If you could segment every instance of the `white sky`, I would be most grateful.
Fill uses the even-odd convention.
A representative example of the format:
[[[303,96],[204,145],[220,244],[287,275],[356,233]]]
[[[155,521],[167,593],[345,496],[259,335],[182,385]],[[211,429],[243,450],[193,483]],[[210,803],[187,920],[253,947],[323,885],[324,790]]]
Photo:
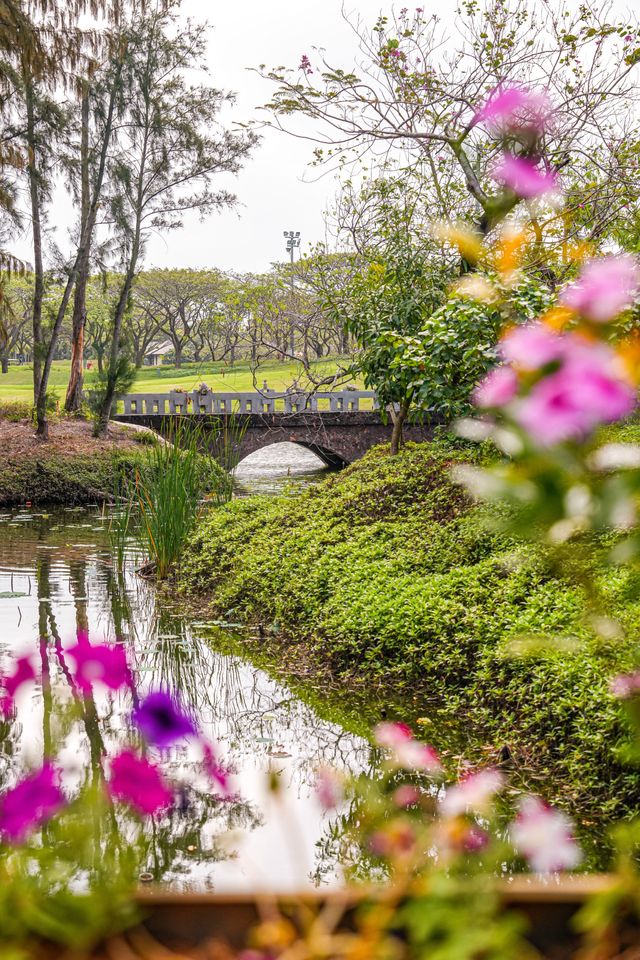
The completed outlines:
[[[194,215],[183,230],[165,240],[157,237],[150,246],[147,259],[155,266],[209,266],[255,272],[267,269],[272,261],[285,259],[283,229],[300,230],[303,248],[324,239],[323,212],[336,193],[337,183],[332,174],[317,181],[318,171],[308,168],[314,144],[271,130],[265,130],[263,140],[232,186],[240,201],[238,209],[211,216],[203,223]],[[272,85],[249,70],[263,63],[269,67],[298,65],[304,52],[313,60],[313,46],[325,47],[333,62],[351,64],[355,51],[355,37],[342,17],[342,0],[240,0],[236,3],[211,0],[183,0],[184,14],[212,24],[208,58],[212,83],[237,92],[238,100],[233,116],[243,120],[267,115],[257,109],[271,97]],[[381,9],[390,7],[382,0],[347,0],[346,10],[373,24]]]
[[[267,269],[272,261],[285,259],[283,229],[300,230],[303,249],[325,238],[323,213],[336,195],[337,181],[331,173],[318,180],[318,171],[308,167],[314,144],[273,130],[265,130],[263,140],[237,178],[218,182],[236,192],[240,201],[236,210],[211,215],[202,223],[196,214],[186,218],[184,229],[153,238],[147,249],[146,266],[207,268],[259,272]],[[224,119],[244,121],[266,115],[257,109],[270,98],[273,86],[250,71],[259,65],[297,67],[303,52],[315,61],[313,47],[324,47],[332,64],[350,67],[356,54],[356,38],[343,17],[343,0],[219,0],[183,0],[183,15],[211,24],[208,57],[212,84],[238,93],[237,106]],[[351,19],[359,17],[370,27],[381,11],[387,13],[404,5],[393,0],[344,0],[344,8]],[[54,237],[64,249],[73,215],[67,197],[59,191],[50,221],[55,225]],[[419,0],[427,13],[434,9],[444,24],[454,21],[456,0]],[[619,15],[640,6],[640,0],[613,0],[612,7]],[[29,238],[25,236],[14,252],[30,260]],[[418,0],[406,0],[407,7],[417,4]],[[536,5],[544,0],[529,0]]]

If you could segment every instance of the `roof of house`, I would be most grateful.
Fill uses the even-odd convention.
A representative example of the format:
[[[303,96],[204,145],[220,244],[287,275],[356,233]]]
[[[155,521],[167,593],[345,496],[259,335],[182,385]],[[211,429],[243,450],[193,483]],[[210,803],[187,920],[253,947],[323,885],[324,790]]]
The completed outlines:
[[[168,340],[160,343],[152,344],[149,347],[145,355],[147,357],[154,355],[165,355],[174,349],[172,343]]]

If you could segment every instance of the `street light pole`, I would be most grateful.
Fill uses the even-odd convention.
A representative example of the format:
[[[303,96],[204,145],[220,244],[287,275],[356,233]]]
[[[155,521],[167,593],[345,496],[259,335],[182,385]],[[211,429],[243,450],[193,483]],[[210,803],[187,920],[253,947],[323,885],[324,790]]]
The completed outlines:
[[[291,269],[290,274],[290,298],[291,306],[290,310],[291,318],[290,349],[291,356],[295,356],[295,330],[293,322],[294,296],[294,255],[295,249],[300,247],[300,231],[288,231],[284,230],[283,234],[286,240],[286,249],[290,256]]]

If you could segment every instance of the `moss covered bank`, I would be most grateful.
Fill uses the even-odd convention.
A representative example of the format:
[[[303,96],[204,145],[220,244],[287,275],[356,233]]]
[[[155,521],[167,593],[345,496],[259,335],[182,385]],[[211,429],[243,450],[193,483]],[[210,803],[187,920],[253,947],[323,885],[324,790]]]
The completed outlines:
[[[204,515],[186,553],[180,576],[187,596],[219,615],[263,624],[263,637],[253,643],[267,646],[286,662],[324,673],[328,681],[351,687],[383,687],[404,699],[404,719],[422,724],[427,738],[441,746],[453,725],[462,737],[459,753],[473,761],[507,761],[517,782],[539,788],[549,799],[571,804],[585,822],[621,816],[638,805],[639,775],[619,762],[616,751],[625,730],[620,706],[608,691],[608,677],[631,664],[632,654],[628,642],[596,643],[585,619],[585,601],[580,589],[556,579],[544,559],[534,550],[517,547],[487,530],[486,517],[449,480],[448,465],[470,456],[442,443],[410,447],[394,460],[379,448],[344,472],[298,495],[240,500]],[[640,605],[627,572],[606,573],[603,586],[609,605],[619,614],[633,636],[640,621]],[[544,632],[580,640],[575,652],[515,659],[506,654],[509,639]]]

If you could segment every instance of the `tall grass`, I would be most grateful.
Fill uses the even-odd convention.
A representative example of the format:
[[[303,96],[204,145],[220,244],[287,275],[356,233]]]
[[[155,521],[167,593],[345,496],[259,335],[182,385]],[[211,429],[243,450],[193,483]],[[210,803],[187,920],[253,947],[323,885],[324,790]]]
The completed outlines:
[[[159,579],[165,578],[179,559],[185,543],[195,524],[202,500],[206,498],[208,502],[220,503],[228,501],[232,494],[232,481],[224,469],[213,460],[199,452],[202,444],[199,430],[192,430],[179,424],[169,437],[154,446],[144,467],[137,470],[134,479],[127,482],[123,491],[126,505],[114,519],[111,533],[113,544],[120,558],[124,558],[124,545],[128,537],[133,537],[149,560],[147,571]]]

